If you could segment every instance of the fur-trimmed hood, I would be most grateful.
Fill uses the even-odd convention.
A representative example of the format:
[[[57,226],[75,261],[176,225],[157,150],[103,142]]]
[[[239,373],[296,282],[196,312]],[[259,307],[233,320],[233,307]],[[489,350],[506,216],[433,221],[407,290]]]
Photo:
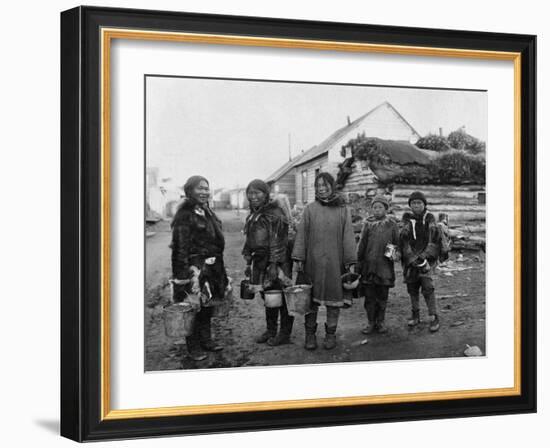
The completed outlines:
[[[262,210],[263,213],[273,216],[275,216],[281,219],[286,223],[288,223],[288,220],[284,211],[280,206],[278,202],[271,200]]]
[[[250,212],[250,213],[246,219],[244,230],[244,233],[247,234],[249,230],[250,225],[254,222],[258,220],[261,216],[265,216],[270,221],[280,221],[284,224],[288,225],[289,223],[288,219],[284,211],[275,200],[271,200],[265,204],[261,207],[256,210]]]
[[[396,223],[398,222],[398,218],[392,213],[388,213],[383,217],[385,218],[379,219],[374,216],[375,215],[370,215],[366,218],[365,222],[371,222],[373,223],[379,221],[383,221],[388,220],[393,222]]]

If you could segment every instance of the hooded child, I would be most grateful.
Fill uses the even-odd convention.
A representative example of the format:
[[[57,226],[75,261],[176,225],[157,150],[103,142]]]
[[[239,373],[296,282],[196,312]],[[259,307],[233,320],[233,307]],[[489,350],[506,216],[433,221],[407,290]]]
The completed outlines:
[[[384,333],[388,330],[385,324],[385,315],[389,292],[389,289],[395,286],[395,276],[394,261],[399,260],[399,230],[396,222],[387,216],[390,202],[382,195],[374,197],[371,206],[372,214],[366,221],[363,228],[357,254],[358,264],[358,271],[361,276],[361,282],[365,297],[364,305],[367,313],[368,325],[361,331],[365,334],[370,334],[374,332]]]
[[[410,196],[408,202],[411,212],[405,212],[403,216],[403,225],[400,237],[400,245],[402,257],[403,273],[411,303],[411,316],[408,321],[410,328],[420,324],[419,294],[421,290],[427,306],[430,324],[429,328],[431,332],[439,331],[440,323],[438,313],[438,306],[433,279],[433,275],[439,254],[440,240],[439,230],[434,215],[427,210],[428,203],[424,193],[415,190]]]

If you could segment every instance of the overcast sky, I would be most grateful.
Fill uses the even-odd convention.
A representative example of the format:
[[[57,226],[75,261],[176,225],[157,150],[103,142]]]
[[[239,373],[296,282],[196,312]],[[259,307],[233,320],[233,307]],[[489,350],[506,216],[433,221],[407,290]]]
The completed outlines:
[[[238,81],[156,77],[147,77],[146,118],[146,145],[147,167],[159,167],[161,177],[172,177],[177,185],[182,185],[188,177],[199,173],[209,179],[213,188],[244,186],[253,178],[265,178],[288,160],[289,136],[292,157],[321,142],[337,129],[345,125],[348,115],[352,121],[385,101],[389,101],[420,134],[435,133],[442,127],[445,135],[464,125],[467,132],[485,141],[487,137],[487,98],[484,92],[314,84]]]

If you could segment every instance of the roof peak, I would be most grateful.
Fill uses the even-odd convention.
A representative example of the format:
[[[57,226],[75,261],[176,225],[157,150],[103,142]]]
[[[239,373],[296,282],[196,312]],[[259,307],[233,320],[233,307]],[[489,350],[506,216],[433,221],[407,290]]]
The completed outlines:
[[[329,147],[343,135],[351,129],[355,128],[365,119],[374,112],[384,106],[389,107],[392,111],[406,126],[410,128],[413,133],[420,137],[420,135],[413,127],[397,110],[388,100],[384,100],[364,114],[342,127],[336,130],[320,143],[299,154],[286,162],[270,176],[268,178],[268,182],[276,181],[292,168],[300,165],[316,158],[328,151]]]

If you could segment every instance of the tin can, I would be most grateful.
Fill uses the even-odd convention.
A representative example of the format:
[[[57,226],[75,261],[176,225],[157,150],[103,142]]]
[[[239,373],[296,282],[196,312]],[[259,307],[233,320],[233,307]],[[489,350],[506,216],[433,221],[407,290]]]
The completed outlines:
[[[394,260],[395,258],[397,247],[396,245],[389,243],[386,246],[384,254],[384,256],[390,259],[390,260]]]

